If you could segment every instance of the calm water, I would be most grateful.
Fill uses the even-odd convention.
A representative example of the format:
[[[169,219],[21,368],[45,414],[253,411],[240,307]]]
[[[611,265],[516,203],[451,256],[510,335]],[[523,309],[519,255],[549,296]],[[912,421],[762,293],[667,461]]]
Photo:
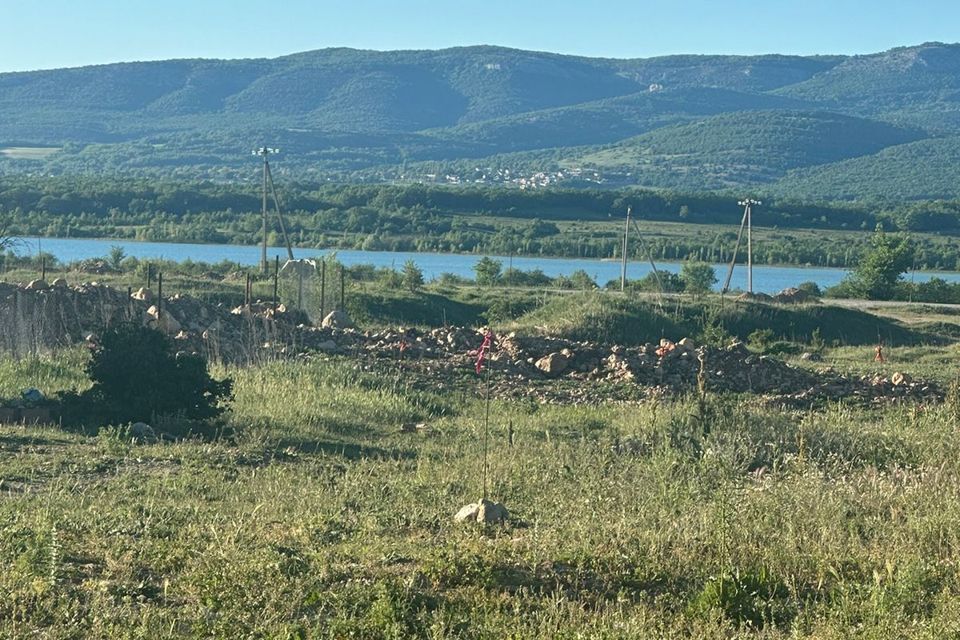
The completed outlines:
[[[121,246],[129,256],[140,258],[159,258],[177,261],[190,260],[213,263],[227,261],[250,265],[259,264],[260,250],[257,246],[139,242],[117,240],[30,238],[16,252],[22,255],[35,254],[39,248],[65,262],[106,256],[112,246]],[[399,268],[410,258],[421,268],[427,281],[446,272],[473,278],[473,267],[482,256],[474,255],[401,252],[376,252],[353,250],[337,250],[336,255],[345,265],[372,264],[379,267]],[[620,280],[620,262],[580,259],[490,256],[503,262],[504,268],[511,266],[523,270],[540,269],[549,276],[569,275],[580,268],[588,273],[601,285],[611,280]],[[821,288],[837,285],[847,273],[844,269],[770,266],[755,266],[754,271],[754,291],[771,294],[806,281],[816,282]],[[911,276],[918,282],[936,276],[951,282],[960,282],[960,273],[919,272]],[[628,278],[637,279],[651,271],[647,262],[628,262]],[[734,272],[731,287],[746,289],[746,268],[738,265]],[[294,249],[295,257],[302,258],[320,256],[332,252],[328,250]],[[678,273],[682,265],[678,263],[658,263],[658,269]],[[284,261],[286,254],[285,248],[273,247],[269,249],[270,260],[277,255]],[[727,265],[714,265],[719,279],[724,280]]]

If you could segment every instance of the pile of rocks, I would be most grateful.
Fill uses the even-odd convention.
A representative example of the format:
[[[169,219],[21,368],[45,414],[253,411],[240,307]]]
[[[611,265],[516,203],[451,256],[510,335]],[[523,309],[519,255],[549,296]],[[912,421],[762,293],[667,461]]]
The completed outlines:
[[[521,336],[511,333],[497,338],[486,364],[495,374],[492,382],[497,396],[534,396],[543,401],[588,402],[597,383],[604,385],[604,398],[610,399],[610,388],[643,389],[653,393],[677,393],[696,389],[701,378],[708,390],[762,394],[800,403],[818,399],[845,397],[873,401],[910,398],[926,400],[942,400],[943,392],[935,384],[913,381],[903,374],[894,374],[889,378],[849,378],[829,369],[817,371],[792,366],[775,357],[755,354],[738,341],[722,349],[699,346],[690,338],[631,347],[576,341],[544,336]],[[370,332],[325,330],[324,337],[337,346],[336,352],[390,363],[390,367],[402,366],[414,376],[429,374],[428,386],[444,388],[459,379],[469,378],[484,332],[458,328],[421,332],[413,328]],[[572,384],[557,386],[566,380]]]
[[[485,330],[450,326],[426,331],[410,328],[393,328],[374,331],[359,331],[342,311],[333,311],[318,328],[302,322],[303,315],[261,302],[231,309],[179,295],[160,300],[145,287],[130,293],[93,282],[72,286],[59,279],[51,285],[38,280],[22,286],[0,283],[0,351],[30,353],[71,344],[96,342],[96,335],[119,322],[134,321],[168,334],[182,351],[199,353],[214,361],[247,362],[276,355],[336,354],[355,358],[362,368],[399,367],[409,372],[411,381],[433,388],[445,388],[471,378]],[[631,346],[511,333],[496,337],[486,360],[497,396],[535,396],[543,400],[589,402],[597,385],[603,385],[605,398],[633,398],[638,393],[689,392],[702,380],[709,390],[768,394],[803,403],[812,399],[846,397],[866,399],[943,398],[940,388],[896,373],[889,378],[848,378],[831,371],[793,367],[776,358],[752,353],[739,341],[721,349],[698,346],[690,338]]]
[[[909,375],[896,371],[888,377],[876,375],[866,375],[854,378],[849,378],[838,375],[830,369],[822,370],[822,378],[813,386],[784,396],[784,400],[802,405],[808,403],[811,399],[826,398],[842,398],[876,404],[909,399],[930,402],[941,402],[944,398],[944,390],[938,385],[928,381],[915,381]]]
[[[805,370],[792,367],[775,358],[753,354],[742,343],[736,342],[724,349],[699,348],[691,338],[685,338],[676,343],[666,340],[634,347],[556,341],[551,352],[538,356],[532,354],[543,348],[542,339],[534,339],[531,345],[525,345],[525,339],[509,334],[502,345],[515,358],[523,360],[546,377],[566,376],[577,379],[632,382],[649,386],[664,386],[676,389],[694,387],[702,373],[708,388],[714,390],[766,393],[780,393],[808,386],[813,383],[813,376]]]
[[[816,299],[806,291],[795,287],[791,287],[781,291],[773,296],[773,301],[782,304],[800,304],[812,301]]]

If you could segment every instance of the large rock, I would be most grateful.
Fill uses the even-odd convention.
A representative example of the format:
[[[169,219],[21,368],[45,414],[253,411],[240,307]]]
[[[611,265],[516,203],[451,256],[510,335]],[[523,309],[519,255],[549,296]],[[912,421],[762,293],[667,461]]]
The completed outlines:
[[[68,288],[68,283],[66,279],[62,278],[56,278],[52,283],[52,287],[58,289],[64,289]]]
[[[474,522],[488,524],[503,524],[509,517],[509,513],[503,504],[484,499],[476,503],[473,503],[463,506],[454,517],[454,520],[458,522]]]
[[[45,400],[45,395],[38,389],[32,387],[23,391],[21,395],[25,402],[33,404],[41,402]]]
[[[895,372],[890,379],[891,383],[895,386],[900,386],[909,385],[912,381],[911,377],[907,374],[900,372]]]
[[[154,300],[154,295],[150,289],[142,287],[135,291],[131,294],[131,298],[142,301],[150,302]]]
[[[172,335],[175,335],[181,331],[181,325],[166,309],[160,310],[156,305],[152,305],[147,311],[145,321],[146,325]]]
[[[487,500],[482,500],[479,505],[477,516],[477,522],[490,524],[497,523],[503,523],[508,519],[509,515],[508,511],[501,503],[497,503]]]
[[[464,328],[452,328],[446,334],[446,342],[449,347],[455,350],[465,350],[477,348],[482,344],[482,338],[474,331]]]
[[[36,291],[46,290],[50,288],[49,284],[44,280],[40,279],[36,279],[31,281],[26,285],[25,290]]]
[[[334,310],[325,317],[322,322],[322,327],[327,328],[335,328],[342,329],[351,328],[354,326],[350,318],[344,311],[338,310]]]
[[[546,375],[553,377],[561,375],[567,369],[569,361],[568,357],[562,353],[556,352],[543,357],[536,361],[535,366]]]
[[[136,422],[131,425],[130,430],[131,438],[136,442],[155,442],[157,438],[155,431],[150,425],[143,422]]]
[[[479,503],[471,503],[461,508],[454,517],[455,522],[461,522],[476,521],[480,506]]]

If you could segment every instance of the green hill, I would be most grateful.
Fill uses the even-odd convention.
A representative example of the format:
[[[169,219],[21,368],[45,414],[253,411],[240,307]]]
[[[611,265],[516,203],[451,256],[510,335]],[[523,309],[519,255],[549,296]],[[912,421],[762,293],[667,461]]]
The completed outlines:
[[[523,150],[600,144],[616,141],[664,126],[691,121],[706,116],[729,112],[795,108],[806,106],[802,101],[776,96],[753,94],[712,87],[687,87],[678,89],[649,91],[589,103],[532,112],[453,127],[432,130],[425,132],[436,139],[475,146],[478,154],[486,155]]]
[[[375,52],[346,49],[325,49],[268,60],[179,60],[115,64],[43,71],[0,74],[0,140],[45,143],[113,141],[178,131],[238,130],[257,123],[264,132],[290,128],[363,133],[419,131],[604,100],[650,90],[656,84],[670,90],[693,87],[766,90],[809,78],[840,60],[786,56],[675,56],[642,60],[595,59],[481,46],[432,51]]]
[[[922,140],[884,149],[875,154],[823,166],[792,171],[770,188],[773,192],[801,198],[825,198],[841,200],[850,200],[862,198],[878,198],[889,200],[947,199],[960,197],[960,136],[951,138]]]
[[[876,152],[886,147],[915,140],[923,134],[882,123],[825,112],[775,111],[760,111],[725,114],[688,124],[662,128],[603,149],[572,158],[569,162],[593,169],[633,172],[637,183],[648,186],[717,189],[726,187],[770,182],[793,168],[824,164]]]
[[[779,94],[822,104],[826,107],[860,115],[875,116],[901,123],[918,125],[933,129],[960,132],[960,44],[927,43],[919,46],[899,48],[877,54],[852,57],[831,68],[798,83],[778,89]]]
[[[599,59],[485,46],[426,51],[317,50],[272,59],[139,62],[19,73],[0,73],[0,174],[123,174],[218,180],[247,180],[251,170],[250,148],[262,143],[283,148],[277,172],[323,181],[393,181],[510,184],[542,184],[671,187],[695,192],[772,185],[783,195],[815,199],[885,195],[907,199],[950,193],[955,177],[952,151],[938,139],[960,135],[960,45],[932,43],[863,56],[745,56],[683,55],[641,59]]]

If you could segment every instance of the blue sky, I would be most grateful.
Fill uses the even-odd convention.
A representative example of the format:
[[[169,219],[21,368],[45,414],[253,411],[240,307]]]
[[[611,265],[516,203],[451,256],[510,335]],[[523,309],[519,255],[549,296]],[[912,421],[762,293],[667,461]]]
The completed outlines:
[[[934,40],[953,42],[960,40],[960,3],[956,0],[802,0],[659,0],[545,0],[538,2],[522,0],[326,0],[2,0],[2,28],[0,40],[0,72],[124,61],[190,57],[271,57],[293,52],[335,46],[375,49],[437,48],[474,44],[490,44],[591,56],[644,57],[676,53],[865,53]]]

